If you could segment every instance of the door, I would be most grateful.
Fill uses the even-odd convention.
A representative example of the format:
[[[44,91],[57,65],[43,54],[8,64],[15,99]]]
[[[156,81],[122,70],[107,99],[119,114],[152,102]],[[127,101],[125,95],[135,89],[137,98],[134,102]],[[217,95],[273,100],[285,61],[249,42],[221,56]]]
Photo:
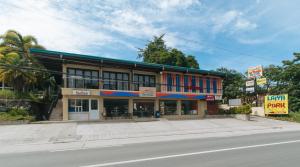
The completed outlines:
[[[136,101],[134,104],[134,110],[133,115],[139,117],[152,117],[154,114],[154,102],[140,101]]]
[[[90,99],[90,103],[89,118],[91,120],[98,120],[100,119],[98,107],[98,100],[96,99]]]

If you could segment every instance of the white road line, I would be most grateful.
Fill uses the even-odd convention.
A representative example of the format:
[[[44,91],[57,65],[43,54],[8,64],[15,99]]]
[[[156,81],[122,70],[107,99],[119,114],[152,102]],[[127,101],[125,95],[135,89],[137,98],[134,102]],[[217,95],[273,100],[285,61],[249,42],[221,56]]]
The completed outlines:
[[[213,150],[204,151],[188,153],[180,154],[176,154],[163,156],[146,158],[140,159],[129,160],[125,161],[121,161],[105,163],[90,165],[84,166],[80,166],[83,167],[100,167],[118,165],[127,164],[140,162],[157,160],[173,158],[180,157],[196,155],[205,154],[211,153],[228,151],[237,150],[247,149],[252,148],[263,147],[279,145],[286,144],[296,143],[300,142],[300,140],[292,140],[294,141],[289,141],[273,143],[264,144],[254,145],[245,146],[229,148]]]

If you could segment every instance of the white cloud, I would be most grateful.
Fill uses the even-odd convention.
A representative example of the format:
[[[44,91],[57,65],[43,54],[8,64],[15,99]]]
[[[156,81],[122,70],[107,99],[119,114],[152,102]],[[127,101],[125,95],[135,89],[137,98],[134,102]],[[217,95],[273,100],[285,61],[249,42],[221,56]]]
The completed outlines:
[[[3,4],[9,9],[4,13],[0,14],[0,32],[4,33],[7,29],[14,29],[18,31],[24,35],[30,34],[36,36],[38,39],[40,44],[44,45],[46,48],[50,49],[73,52],[81,52],[80,50],[85,47],[91,44],[103,45],[113,40],[111,37],[101,32],[92,30],[88,27],[83,25],[77,24],[70,19],[66,17],[68,15],[49,6],[49,1],[38,1],[26,0],[21,3],[23,4],[17,3],[20,1],[13,1]]]
[[[215,16],[212,18],[213,26],[213,32],[217,33],[220,32],[230,32],[232,33],[237,31],[250,30],[254,29],[258,26],[254,23],[253,23],[245,18],[244,19],[244,15],[242,12],[235,10],[231,10],[222,14]]]
[[[184,9],[190,7],[192,5],[199,5],[201,4],[199,0],[159,0],[154,3],[160,8],[165,10],[167,9],[178,8],[182,8]]]

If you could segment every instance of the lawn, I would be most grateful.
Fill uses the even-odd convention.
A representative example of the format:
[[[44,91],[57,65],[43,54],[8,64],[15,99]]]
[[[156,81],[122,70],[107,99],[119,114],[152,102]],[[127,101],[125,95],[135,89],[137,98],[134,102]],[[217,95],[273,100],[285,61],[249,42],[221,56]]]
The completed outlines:
[[[278,120],[288,121],[292,122],[296,122],[300,123],[300,112],[290,112],[289,115],[272,116],[268,116],[268,118],[270,118]]]

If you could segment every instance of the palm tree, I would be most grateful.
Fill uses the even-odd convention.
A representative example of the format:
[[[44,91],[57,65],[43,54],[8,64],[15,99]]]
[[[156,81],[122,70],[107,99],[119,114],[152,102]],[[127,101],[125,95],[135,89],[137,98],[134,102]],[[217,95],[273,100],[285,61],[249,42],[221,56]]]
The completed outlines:
[[[44,68],[30,55],[29,48],[37,48],[44,49],[44,47],[38,44],[36,38],[30,35],[26,36],[23,36],[17,32],[13,30],[8,30],[6,33],[0,36],[0,81],[7,83],[13,87],[17,91],[22,91],[22,92],[26,91],[29,86],[34,84],[37,80],[36,76],[38,72],[31,69],[35,69]]]

